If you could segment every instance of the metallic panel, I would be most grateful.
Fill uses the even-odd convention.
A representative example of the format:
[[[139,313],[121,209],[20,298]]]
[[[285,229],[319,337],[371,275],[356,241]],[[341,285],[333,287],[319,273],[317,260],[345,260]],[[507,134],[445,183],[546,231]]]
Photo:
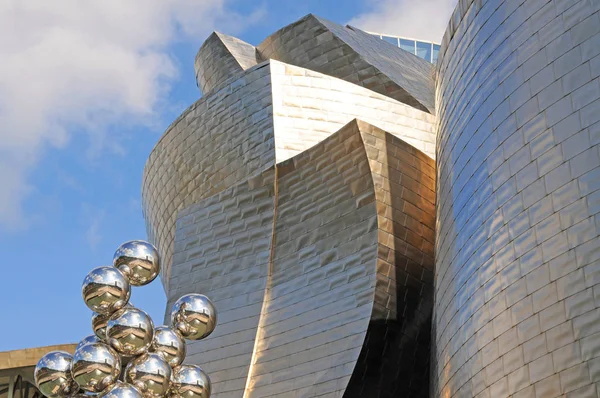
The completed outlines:
[[[600,92],[597,79],[600,75],[600,2],[581,0],[548,1],[530,0],[465,0],[458,3],[443,41],[437,64],[438,161],[435,310],[434,323],[435,343],[432,396],[455,397],[586,397],[598,395],[600,347],[600,303],[598,299],[600,254],[600,209],[596,201],[600,187]]]
[[[355,118],[359,118],[400,138],[431,157],[435,157],[435,117],[429,114],[355,84],[311,70],[271,60],[270,67],[273,91],[273,107],[276,159],[278,163],[286,160],[319,143]]]
[[[206,94],[216,87],[221,85],[227,80],[233,77],[241,75],[245,71],[258,63],[256,49],[255,47],[237,38],[217,32],[213,32],[200,48],[196,56],[194,64],[197,84],[201,91]]]
[[[268,75],[270,67],[267,62],[249,69],[235,81],[231,81],[209,95],[202,98],[185,111],[166,131],[153,150],[146,163],[142,186],[143,209],[149,239],[159,250],[162,256],[161,277],[165,290],[169,289],[170,266],[173,255],[173,244],[175,236],[175,222],[178,212],[201,200],[224,190],[273,165],[275,157],[273,131],[271,81]]]
[[[429,113],[435,113],[434,94],[433,66],[426,61],[396,47],[392,47],[369,34],[353,27],[344,27],[310,14],[298,21],[283,28],[266,39],[257,48],[262,59],[274,59],[330,75],[364,87]]]
[[[197,102],[173,123],[153,150],[146,165],[142,190],[143,204],[149,238],[162,253],[161,279],[168,290],[176,212],[240,181],[317,144],[355,118],[359,117],[401,138],[430,156],[434,156],[435,136],[435,117],[392,99],[348,82],[302,68],[271,60],[246,70],[238,79],[228,81]]]
[[[274,172],[272,168],[258,175],[208,198],[204,199],[180,212],[177,221],[172,273],[168,291],[167,309],[184,294],[199,293],[209,296],[218,310],[219,321],[213,333],[204,340],[187,341],[186,363],[199,364],[211,377],[214,397],[241,397],[245,385],[253,352],[265,289],[272,238],[274,207]],[[169,313],[164,322],[168,323]]]
[[[212,298],[220,313],[220,324],[206,340],[188,343],[188,358],[210,372],[216,397],[299,395],[312,396],[323,394],[354,396],[369,389],[384,390],[426,397],[428,382],[428,351],[433,282],[434,164],[429,157],[392,135],[361,121],[352,121],[334,134],[307,150],[257,177],[228,189],[182,211],[177,222],[175,253],[169,292],[169,304],[183,294],[200,292]]]

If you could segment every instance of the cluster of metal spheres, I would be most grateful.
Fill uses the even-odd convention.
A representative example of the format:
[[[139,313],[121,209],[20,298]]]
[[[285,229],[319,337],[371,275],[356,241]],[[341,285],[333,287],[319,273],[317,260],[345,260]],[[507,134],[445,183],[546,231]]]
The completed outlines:
[[[152,319],[143,311],[130,304],[131,286],[143,286],[153,281],[160,272],[159,252],[150,244],[143,241],[129,241],[120,246],[115,253],[112,266],[105,266],[94,269],[85,277],[82,288],[82,295],[85,303],[94,313],[92,317],[92,327],[94,334],[86,337],[78,344],[73,355],[62,351],[53,351],[42,357],[37,364],[34,374],[36,386],[48,398],[64,398],[68,397],[87,398],[94,396],[110,398],[157,398],[162,397],[209,398],[211,389],[210,379],[198,365],[183,364],[186,354],[185,339],[200,340],[211,334],[217,323],[216,308],[206,296],[199,294],[188,294],[178,299],[171,309],[171,326],[154,326]]]

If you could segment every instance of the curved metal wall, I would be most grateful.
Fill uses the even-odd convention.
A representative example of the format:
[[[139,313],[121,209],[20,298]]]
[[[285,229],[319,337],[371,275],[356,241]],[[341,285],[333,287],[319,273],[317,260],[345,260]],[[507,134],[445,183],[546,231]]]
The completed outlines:
[[[445,37],[438,62],[437,99],[438,128],[437,157],[438,165],[436,249],[434,396],[521,397],[596,397],[600,381],[600,118],[600,2],[588,0],[486,0],[460,0]]]

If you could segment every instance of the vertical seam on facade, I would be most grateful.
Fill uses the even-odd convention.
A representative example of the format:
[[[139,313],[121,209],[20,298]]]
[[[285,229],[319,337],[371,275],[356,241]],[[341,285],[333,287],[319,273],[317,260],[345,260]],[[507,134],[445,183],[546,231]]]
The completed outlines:
[[[272,279],[274,258],[276,239],[276,228],[278,209],[278,168],[275,160],[274,165],[274,185],[273,216],[271,240],[265,288],[263,299],[253,350],[246,383],[244,389],[243,398],[247,398],[250,390],[251,392],[250,386],[253,373],[253,370],[257,355],[257,349],[258,345],[263,338],[263,333],[265,318],[265,314],[271,298]]]

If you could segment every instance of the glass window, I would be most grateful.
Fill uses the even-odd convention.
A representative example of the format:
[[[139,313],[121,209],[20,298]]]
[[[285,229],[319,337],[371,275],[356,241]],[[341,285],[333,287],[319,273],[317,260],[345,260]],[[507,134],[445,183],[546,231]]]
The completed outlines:
[[[440,45],[435,45],[434,43],[433,48],[432,63],[436,63],[437,61],[440,48]]]
[[[416,55],[430,62],[431,62],[432,52],[432,44],[430,43],[418,42],[417,40],[417,51]]]
[[[415,54],[415,41],[410,40],[400,39],[400,48],[404,50],[408,51],[413,54]]]
[[[382,38],[383,40],[388,42],[394,45],[394,46],[398,46],[398,38],[394,37],[386,36],[382,36]]]

